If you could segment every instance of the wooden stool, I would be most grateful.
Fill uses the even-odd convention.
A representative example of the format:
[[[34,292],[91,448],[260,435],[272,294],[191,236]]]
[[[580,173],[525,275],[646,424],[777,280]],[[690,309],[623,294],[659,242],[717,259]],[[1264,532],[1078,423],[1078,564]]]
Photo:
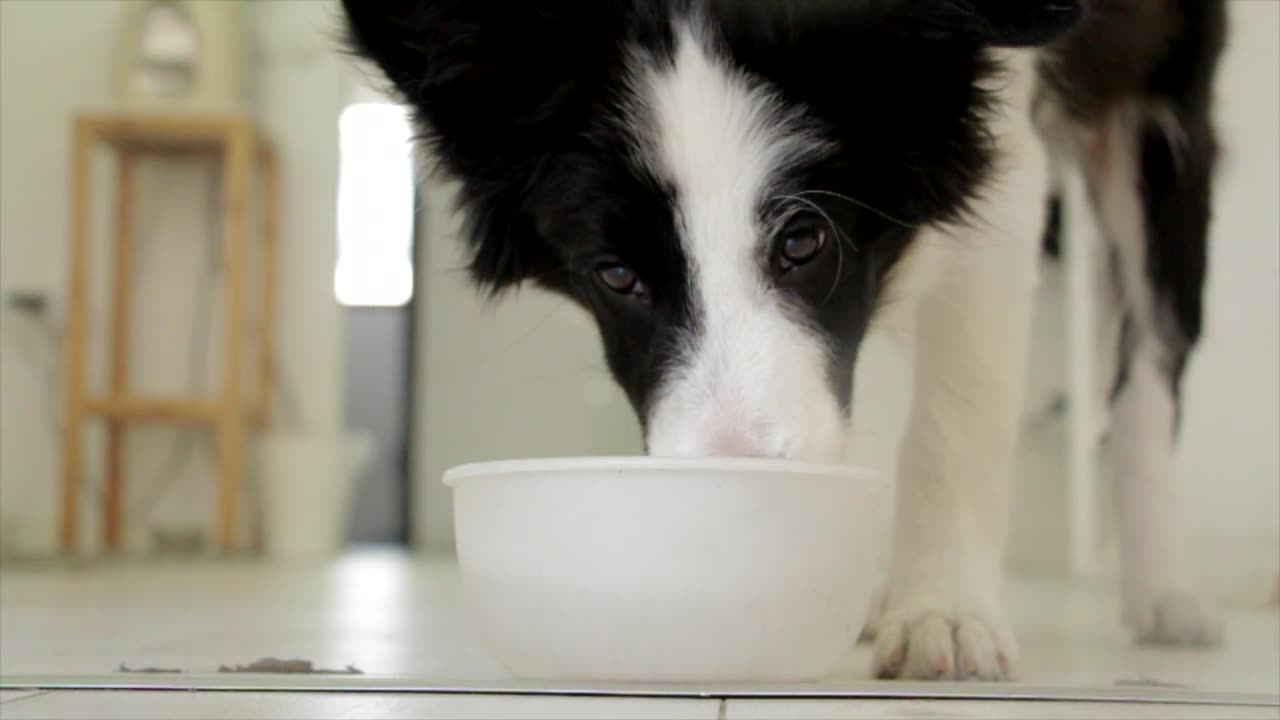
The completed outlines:
[[[71,198],[71,244],[64,358],[60,541],[63,552],[74,552],[78,546],[82,464],[82,425],[87,416],[103,416],[108,423],[104,518],[104,545],[107,550],[119,550],[123,538],[124,432],[128,422],[209,424],[216,434],[218,477],[217,538],[223,551],[233,551],[237,546],[240,484],[243,473],[243,443],[247,421],[259,426],[265,423],[273,373],[272,348],[275,326],[275,276],[278,257],[278,172],[274,154],[246,116],[228,114],[87,113],[78,117],[74,126]],[[221,391],[210,397],[147,397],[130,394],[128,352],[135,161],[142,155],[161,153],[170,156],[176,153],[218,157],[222,165],[223,246],[226,279],[225,322]],[[109,390],[102,396],[86,397],[84,370],[89,266],[91,155],[98,143],[105,143],[119,156],[114,229],[111,305]],[[262,169],[263,260],[256,393],[247,405],[242,380],[242,336],[245,317],[251,189],[257,163]]]

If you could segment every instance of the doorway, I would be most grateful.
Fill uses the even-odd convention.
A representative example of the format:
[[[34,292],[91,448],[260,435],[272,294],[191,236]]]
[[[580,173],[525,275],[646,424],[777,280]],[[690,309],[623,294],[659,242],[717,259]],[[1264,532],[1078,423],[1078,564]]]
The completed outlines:
[[[369,436],[374,451],[362,474],[356,478],[350,511],[348,541],[353,544],[410,544],[410,440],[412,436],[416,297],[414,267],[418,215],[409,117],[403,107],[389,102],[357,102],[346,107],[340,119],[341,166],[338,206],[338,259],[334,276],[334,293],[345,312],[345,426]]]

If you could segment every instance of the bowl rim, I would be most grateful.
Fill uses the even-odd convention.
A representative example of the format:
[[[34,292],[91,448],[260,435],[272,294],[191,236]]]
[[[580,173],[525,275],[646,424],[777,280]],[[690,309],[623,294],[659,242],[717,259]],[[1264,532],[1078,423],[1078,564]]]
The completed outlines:
[[[727,472],[767,472],[781,477],[816,476],[854,480],[882,485],[887,483],[874,470],[856,465],[819,463],[767,458],[712,457],[603,456],[581,456],[513,459],[467,463],[452,467],[445,472],[442,479],[443,484],[454,488],[459,482],[500,476],[531,475],[561,472],[577,473],[587,471],[662,470],[721,474]]]

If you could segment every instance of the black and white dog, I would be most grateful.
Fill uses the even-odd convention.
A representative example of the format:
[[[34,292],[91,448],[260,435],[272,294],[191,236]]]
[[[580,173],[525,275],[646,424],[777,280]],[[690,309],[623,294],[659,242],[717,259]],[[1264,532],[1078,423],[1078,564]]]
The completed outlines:
[[[880,677],[1005,679],[1016,664],[1016,643],[1001,608],[1001,564],[1033,291],[1046,221],[1042,197],[1050,197],[1050,241],[1057,224],[1057,169],[1079,166],[1111,257],[1123,331],[1111,405],[1127,618],[1141,640],[1182,644],[1213,644],[1220,631],[1193,592],[1176,546],[1170,466],[1181,372],[1199,332],[1215,144],[1210,122],[1211,86],[1225,31],[1223,0],[869,0],[344,0],[353,47],[378,64],[413,111],[443,172],[459,182],[474,279],[494,293],[526,281],[570,297],[595,316],[611,371],[640,417],[650,454],[767,456],[822,461],[842,460],[853,393],[853,369],[863,337],[890,316],[914,329],[917,358],[912,417],[901,449],[892,567],[875,620],[875,671]]]

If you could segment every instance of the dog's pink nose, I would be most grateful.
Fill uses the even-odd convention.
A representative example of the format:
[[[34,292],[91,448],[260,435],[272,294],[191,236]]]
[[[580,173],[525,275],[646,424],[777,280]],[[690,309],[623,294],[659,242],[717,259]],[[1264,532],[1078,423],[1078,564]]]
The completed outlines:
[[[771,455],[765,451],[762,445],[743,433],[730,431],[719,431],[714,434],[708,446],[708,454],[713,456],[730,457],[767,457]]]

